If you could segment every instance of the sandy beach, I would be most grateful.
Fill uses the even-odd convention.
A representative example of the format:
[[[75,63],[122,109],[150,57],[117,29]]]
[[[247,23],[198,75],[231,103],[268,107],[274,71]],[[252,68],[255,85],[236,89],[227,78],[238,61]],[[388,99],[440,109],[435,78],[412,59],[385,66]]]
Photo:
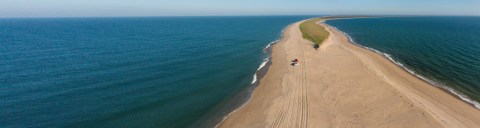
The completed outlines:
[[[328,39],[322,43],[318,50],[312,49],[312,43],[302,38],[299,27],[300,21],[287,27],[283,35],[283,39],[274,45],[272,51],[272,64],[264,77],[260,80],[260,84],[254,91],[251,99],[243,106],[228,116],[219,126],[223,128],[281,127],[289,128],[350,127],[416,127],[420,128],[431,127],[452,127],[457,128],[480,127],[480,110],[452,95],[445,91],[417,78],[379,54],[350,43],[347,36],[334,28],[322,23],[318,24],[325,26],[330,33]],[[295,58],[299,59],[299,65],[295,66],[289,65],[291,60]]]

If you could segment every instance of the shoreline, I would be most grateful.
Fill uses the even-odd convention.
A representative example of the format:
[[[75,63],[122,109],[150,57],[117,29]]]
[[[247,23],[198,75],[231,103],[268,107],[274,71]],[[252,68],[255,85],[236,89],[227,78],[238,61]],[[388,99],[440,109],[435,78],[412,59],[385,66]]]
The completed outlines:
[[[269,68],[272,63],[271,61],[272,57],[272,49],[273,45],[274,45],[282,40],[286,28],[287,28],[292,24],[289,24],[282,29],[280,33],[280,37],[276,40],[269,43],[262,49],[264,54],[266,55],[266,58],[263,58],[263,60],[255,72],[253,76],[252,82],[250,84],[244,91],[240,91],[238,95],[237,93],[235,97],[243,97],[241,102],[236,101],[232,101],[238,98],[232,98],[225,102],[235,102],[239,104],[239,106],[231,106],[233,109],[226,114],[220,117],[218,117],[219,120],[214,121],[212,127],[214,124],[214,128],[216,128],[226,119],[233,113],[244,106],[245,105],[251,100],[253,92],[254,92],[256,87],[259,86],[260,82],[259,80],[261,80],[265,75]],[[246,93],[243,95],[241,94]]]
[[[480,126],[480,111],[470,104],[411,74],[380,53],[367,49],[349,41],[346,34],[328,25],[323,25],[331,35],[321,44],[319,52],[312,49],[310,42],[302,38],[298,26],[303,20],[287,26],[280,41],[272,45],[271,62],[264,77],[258,80],[259,84],[251,94],[249,100],[226,116],[216,127],[455,127]],[[293,58],[299,58],[300,66],[289,66],[289,61]]]
[[[436,87],[456,97],[460,100],[464,101],[464,102],[469,104],[478,109],[480,109],[480,103],[471,99],[463,94],[457,91],[456,90],[445,85],[439,84],[436,82],[425,77],[415,73],[416,72],[404,66],[403,64],[392,58],[390,54],[382,52],[376,49],[364,46],[355,42],[351,36],[335,27],[332,26],[325,23],[328,20],[337,20],[352,19],[356,19],[354,18],[337,18],[335,19],[326,19],[324,23],[326,25],[342,33],[346,36],[347,36],[350,42],[351,43],[357,46],[376,53],[384,57],[391,62],[395,64],[400,68],[404,69],[405,71],[409,73],[413,76],[428,83],[432,86]]]

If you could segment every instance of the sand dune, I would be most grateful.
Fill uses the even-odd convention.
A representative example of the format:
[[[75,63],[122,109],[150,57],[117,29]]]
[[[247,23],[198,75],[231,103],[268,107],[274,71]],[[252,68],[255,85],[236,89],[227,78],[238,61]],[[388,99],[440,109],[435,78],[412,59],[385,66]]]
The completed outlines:
[[[272,59],[272,64],[266,74],[260,81],[260,85],[256,88],[250,101],[226,118],[219,126],[227,128],[273,127],[297,128],[338,127],[445,127],[480,127],[480,111],[472,106],[445,92],[415,77],[392,63],[387,59],[371,51],[359,47],[348,42],[348,38],[337,30],[324,24],[332,35],[323,43],[318,51],[314,49],[309,41],[303,39],[298,26],[302,22],[297,22],[287,28],[281,41],[273,46]],[[296,66],[289,66],[290,60],[295,58],[299,59],[300,63]]]

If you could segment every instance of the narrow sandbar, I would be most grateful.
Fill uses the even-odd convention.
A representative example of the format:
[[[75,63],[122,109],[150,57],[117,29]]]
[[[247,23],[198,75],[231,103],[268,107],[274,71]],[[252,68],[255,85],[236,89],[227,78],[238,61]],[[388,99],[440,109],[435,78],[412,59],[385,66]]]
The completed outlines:
[[[272,64],[266,74],[260,81],[260,85],[255,89],[249,102],[228,116],[219,126],[229,128],[262,127],[310,127],[314,128],[321,127],[480,127],[480,111],[474,107],[440,89],[435,87],[424,81],[417,78],[375,52],[362,48],[349,42],[348,37],[334,28],[320,22],[319,25],[326,27],[330,34],[317,51],[314,49],[311,42],[303,38],[299,28],[300,21],[287,27],[283,35],[283,39],[273,46],[272,53]],[[299,66],[289,66],[291,60],[296,58],[300,60]]]

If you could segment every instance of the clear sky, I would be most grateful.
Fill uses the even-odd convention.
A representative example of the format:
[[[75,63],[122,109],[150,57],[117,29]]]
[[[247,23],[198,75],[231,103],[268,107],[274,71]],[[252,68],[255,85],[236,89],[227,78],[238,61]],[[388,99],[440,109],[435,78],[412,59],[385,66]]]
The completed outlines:
[[[480,15],[480,0],[0,0],[0,17],[73,17],[134,16],[207,16],[230,15],[326,15],[349,14],[386,15]]]

